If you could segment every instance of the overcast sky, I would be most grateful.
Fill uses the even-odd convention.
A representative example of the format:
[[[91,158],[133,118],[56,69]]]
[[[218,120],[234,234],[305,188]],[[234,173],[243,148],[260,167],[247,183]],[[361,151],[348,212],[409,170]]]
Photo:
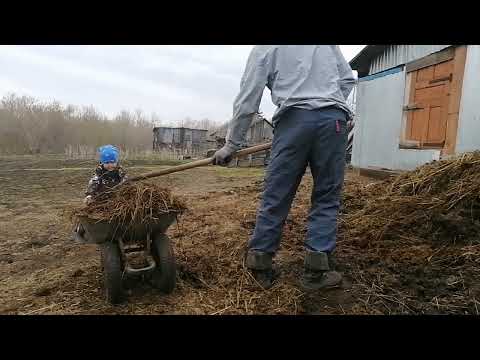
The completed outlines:
[[[195,119],[208,118],[218,122],[228,121],[232,112],[232,104],[239,88],[240,81],[251,46],[228,45],[178,46],[39,46],[9,46],[1,45],[0,53],[0,98],[11,91],[21,95],[29,95],[44,101],[57,100],[64,104],[92,105],[110,117],[123,109],[130,110],[141,109],[147,114],[156,113],[161,120],[170,122],[189,117]],[[341,45],[340,47],[346,59],[350,61],[365,45]],[[270,118],[275,107],[272,103],[267,89],[261,103],[261,110]]]

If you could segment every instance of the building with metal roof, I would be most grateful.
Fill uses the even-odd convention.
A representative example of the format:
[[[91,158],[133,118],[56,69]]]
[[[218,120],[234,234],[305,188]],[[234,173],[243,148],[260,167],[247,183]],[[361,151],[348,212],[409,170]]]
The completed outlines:
[[[182,127],[177,128],[169,127],[153,127],[153,150],[157,152],[164,151],[171,151],[179,153],[183,155],[195,155],[204,152],[208,148],[207,137],[207,130],[186,128]]]
[[[472,150],[480,149],[480,109],[477,104],[480,100],[480,45],[369,45],[350,61],[351,68],[359,73],[356,94],[355,127],[353,141],[352,165],[357,168],[369,169],[409,170],[428,162]]]

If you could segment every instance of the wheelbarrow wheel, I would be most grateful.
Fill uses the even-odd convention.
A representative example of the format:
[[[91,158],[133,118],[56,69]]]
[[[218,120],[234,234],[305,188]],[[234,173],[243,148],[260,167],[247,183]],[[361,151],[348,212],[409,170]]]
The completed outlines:
[[[101,245],[101,259],[103,271],[104,291],[107,301],[113,304],[121,303],[124,299],[124,294],[122,282],[122,263],[120,250],[118,244],[110,242],[107,242]]]
[[[169,294],[174,290],[176,283],[176,265],[174,253],[169,237],[164,234],[156,234],[153,236],[152,247],[152,256],[156,263],[156,267],[153,271],[151,277],[152,285],[164,293]]]

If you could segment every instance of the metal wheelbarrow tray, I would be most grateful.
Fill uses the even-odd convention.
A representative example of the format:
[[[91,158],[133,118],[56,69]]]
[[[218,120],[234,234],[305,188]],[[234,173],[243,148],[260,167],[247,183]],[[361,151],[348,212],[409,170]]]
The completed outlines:
[[[132,243],[136,240],[142,240],[147,238],[149,234],[160,233],[165,233],[168,228],[176,219],[176,212],[164,213],[160,218],[159,218],[154,221],[143,223],[135,224],[132,226],[125,226],[116,222],[111,222],[104,220],[97,220],[82,216],[77,217],[85,232],[83,236],[85,243],[89,243],[102,244],[109,241],[114,241],[119,238],[122,238],[124,242]]]
[[[154,287],[165,293],[172,292],[176,284],[176,267],[175,258],[171,242],[165,233],[169,227],[176,219],[177,212],[168,212],[153,221],[128,226],[115,222],[101,221],[82,216],[77,217],[84,231],[80,241],[84,243],[98,244],[101,249],[101,259],[104,281],[104,289],[107,300],[112,303],[119,303],[125,299],[124,282],[129,276],[133,277],[144,276],[151,282]],[[131,266],[128,259],[130,254],[142,252],[148,265],[140,268]]]

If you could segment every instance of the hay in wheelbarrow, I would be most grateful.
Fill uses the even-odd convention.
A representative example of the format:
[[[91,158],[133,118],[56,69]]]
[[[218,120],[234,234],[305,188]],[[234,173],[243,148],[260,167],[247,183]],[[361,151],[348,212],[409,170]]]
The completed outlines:
[[[131,227],[141,224],[146,224],[157,221],[162,215],[169,214],[182,214],[187,208],[184,202],[172,193],[170,189],[162,187],[153,183],[143,182],[127,183],[97,195],[90,204],[74,209],[71,213],[72,220],[75,222],[80,217],[86,217],[92,220],[99,221],[106,221],[120,225],[125,228]]]

